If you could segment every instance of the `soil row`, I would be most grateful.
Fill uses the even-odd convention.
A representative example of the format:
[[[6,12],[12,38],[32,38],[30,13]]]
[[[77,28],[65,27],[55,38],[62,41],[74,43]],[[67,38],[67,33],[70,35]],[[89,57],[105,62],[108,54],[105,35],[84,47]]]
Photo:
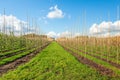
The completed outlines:
[[[35,47],[31,47],[31,48],[20,50],[16,52],[10,54],[2,55],[0,56],[0,60],[13,56],[23,52],[31,49]]]
[[[115,56],[110,56],[106,54],[101,54],[103,53],[99,51],[95,51],[96,54],[99,54],[103,56],[107,56],[111,58],[115,58]],[[93,53],[93,51],[89,51],[91,50],[88,51]],[[120,59],[119,58],[119,60],[120,60]]]
[[[34,55],[35,57],[37,53],[38,54],[40,52],[50,44],[49,42],[48,44],[44,45],[35,51],[30,53],[30,54],[27,55],[14,61],[4,65],[0,66],[0,76],[2,76],[2,74],[8,72],[6,71],[12,70],[19,66],[20,65],[25,63],[29,61],[30,61],[30,59],[34,57]]]
[[[99,56],[89,53],[91,52],[86,52],[82,50],[80,50],[78,51],[86,54],[87,54],[96,58],[104,61],[107,62],[113,66],[119,69],[120,69],[120,64],[118,64],[110,60],[108,60]],[[77,48],[76,50],[78,50]]]
[[[101,75],[106,75],[112,77],[110,76],[115,76],[115,74],[112,70],[105,67],[92,61],[93,60],[90,60],[80,55],[65,47],[62,47],[69,52],[74,56],[76,57],[76,58],[79,62],[87,65],[94,68],[99,71],[99,73],[103,74]]]

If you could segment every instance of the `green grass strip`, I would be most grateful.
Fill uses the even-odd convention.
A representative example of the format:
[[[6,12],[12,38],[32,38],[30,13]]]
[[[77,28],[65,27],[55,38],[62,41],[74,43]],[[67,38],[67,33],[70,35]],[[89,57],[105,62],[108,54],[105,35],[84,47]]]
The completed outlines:
[[[6,55],[18,52],[18,51],[26,49],[27,48],[19,48],[21,49],[13,50],[8,52],[2,53],[0,53],[0,57]]]
[[[4,65],[5,64],[13,61],[26,55],[35,50],[37,49],[34,48],[32,49],[22,53],[20,53],[11,57],[3,59],[0,61],[0,65]]]

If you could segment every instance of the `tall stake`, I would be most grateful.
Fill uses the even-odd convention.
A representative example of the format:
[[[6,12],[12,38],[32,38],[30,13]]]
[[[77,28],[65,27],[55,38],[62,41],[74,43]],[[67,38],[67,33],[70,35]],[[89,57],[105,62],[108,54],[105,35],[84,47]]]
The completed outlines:
[[[5,35],[5,25],[6,27],[5,22],[5,7],[4,10],[4,16],[3,14],[4,18],[3,27],[3,32]]]
[[[108,51],[107,60],[109,60],[110,52],[110,48],[111,44],[110,39],[111,39],[110,34],[110,26],[108,29],[108,45],[107,43]],[[110,13],[108,13],[108,23],[110,19],[109,20],[110,16]],[[108,24],[109,26],[111,25],[109,24]]]
[[[117,62],[118,64],[119,57],[119,53],[118,48],[119,50],[118,45],[119,45],[118,42],[118,35],[117,38]],[[119,5],[117,8],[117,20],[119,20]],[[118,25],[119,27],[119,22]]]

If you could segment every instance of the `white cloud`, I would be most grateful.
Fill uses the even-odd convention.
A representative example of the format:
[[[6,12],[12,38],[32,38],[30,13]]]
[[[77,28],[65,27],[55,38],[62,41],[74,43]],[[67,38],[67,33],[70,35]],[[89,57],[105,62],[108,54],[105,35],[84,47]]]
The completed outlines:
[[[52,10],[55,8],[53,7],[48,8],[51,10]]]
[[[63,32],[59,33],[56,33],[52,31],[48,32],[47,35],[48,37],[57,38],[63,38],[64,37],[69,38],[73,37],[80,36],[80,33],[72,33],[68,31]]]
[[[60,33],[59,37],[67,37],[67,38],[71,36],[71,32],[67,31]]]
[[[37,30],[34,28],[29,27],[28,29],[27,25],[28,23],[19,19],[16,17],[12,15],[6,16],[8,15],[0,15],[0,32],[3,32],[5,28],[5,32],[8,34],[10,34],[10,32],[14,32],[15,35],[20,35],[21,32],[25,34],[26,33],[28,33],[28,31],[33,32],[34,32]],[[5,23],[5,27],[4,29],[4,25]]]
[[[75,32],[74,37],[81,36],[81,34],[80,33],[76,33]]]
[[[57,35],[55,32],[51,31],[48,33],[47,32],[47,36],[50,37],[54,38],[58,36]]]
[[[112,33],[116,33],[120,31],[120,21],[111,22],[107,22],[103,21],[102,23],[98,24],[93,24],[91,28],[90,27],[90,32],[91,34],[95,34],[96,36],[96,34],[100,35],[104,35],[105,33],[105,37],[109,32]]]
[[[51,31],[47,33],[47,36],[50,37],[54,38],[63,37],[70,37],[71,33],[67,31],[60,33],[56,33],[53,31]]]
[[[56,4],[54,7],[50,7],[50,11],[51,10],[47,15],[47,18],[53,19],[56,18],[63,18],[64,16],[63,11],[58,8]]]
[[[74,32],[74,33],[68,31],[64,31],[66,32],[59,33],[58,37],[64,37],[68,38],[80,36],[82,35],[78,32]]]

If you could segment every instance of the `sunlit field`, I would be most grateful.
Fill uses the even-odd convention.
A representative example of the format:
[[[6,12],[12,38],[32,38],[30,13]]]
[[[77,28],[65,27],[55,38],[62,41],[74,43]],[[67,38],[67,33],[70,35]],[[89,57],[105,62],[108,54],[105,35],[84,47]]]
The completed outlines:
[[[8,0],[0,1],[0,2],[0,80],[120,80],[120,16],[120,7],[119,9],[120,1],[118,0],[74,0],[76,1],[70,0],[55,0],[38,0],[34,1],[30,0],[29,1],[25,0]]]

